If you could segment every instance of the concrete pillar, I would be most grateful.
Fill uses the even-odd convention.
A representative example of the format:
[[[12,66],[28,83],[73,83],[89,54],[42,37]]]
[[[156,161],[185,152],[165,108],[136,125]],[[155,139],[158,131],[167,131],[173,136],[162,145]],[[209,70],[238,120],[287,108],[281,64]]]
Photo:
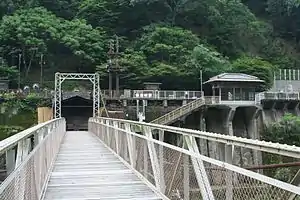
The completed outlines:
[[[167,100],[163,100],[163,106],[166,107],[168,106],[168,101]]]
[[[235,113],[235,108],[231,108],[226,112],[225,110],[225,120],[223,121],[224,133],[224,134],[232,136],[234,135],[233,130],[233,120]],[[232,159],[233,154],[232,153],[230,157],[228,154],[226,156],[226,152],[233,152],[233,146],[228,147],[227,145],[219,143],[218,146],[219,153],[220,157],[220,160],[232,163],[233,157]],[[230,150],[227,148],[231,148]]]
[[[127,100],[123,100],[123,106],[126,107],[127,107]]]
[[[284,114],[288,113],[288,108],[290,103],[289,102],[285,102],[283,106],[283,112]]]
[[[182,106],[186,105],[187,104],[187,100],[183,100],[182,102]]]
[[[252,139],[259,140],[260,138],[259,131],[257,125],[259,116],[262,112],[262,110],[255,108],[249,117],[248,120],[247,128],[248,132],[248,137]],[[262,157],[261,153],[255,150],[253,150],[253,165],[260,165],[262,162]]]
[[[236,109],[235,111],[235,108],[231,108],[228,112],[226,118],[226,120],[224,125],[225,131],[226,134],[231,136],[235,135],[233,133],[233,127],[232,123],[235,113]]]
[[[300,112],[299,108],[300,102],[298,102],[295,107],[294,110],[296,115],[299,116],[300,116]]]
[[[208,109],[207,108],[205,121],[206,123],[206,130],[209,132],[225,134],[229,134],[233,135],[233,133],[232,122],[235,111],[236,110],[228,107],[224,108],[222,108],[213,107]],[[224,150],[225,147],[224,144],[219,144],[216,142],[209,142],[208,147],[208,151],[209,157],[224,161],[225,157]]]
[[[204,113],[205,111],[203,110],[201,110],[197,113],[199,113],[197,120],[198,118],[198,125],[199,123],[198,129],[201,131],[206,131],[206,126]],[[208,156],[208,148],[207,150],[208,145],[208,141],[204,139],[199,139],[198,144],[200,152],[203,155]]]
[[[278,117],[277,117],[276,102],[277,101],[274,101],[272,107],[271,106],[271,111],[273,122],[276,122]]]

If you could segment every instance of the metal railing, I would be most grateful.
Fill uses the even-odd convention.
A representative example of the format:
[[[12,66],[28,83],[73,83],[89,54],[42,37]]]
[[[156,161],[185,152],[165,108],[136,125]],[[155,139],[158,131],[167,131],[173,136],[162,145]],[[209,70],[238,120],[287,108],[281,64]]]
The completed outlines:
[[[234,161],[235,156],[241,155],[235,150],[239,149],[242,152],[247,150],[252,151],[253,155],[259,155],[265,153],[280,156],[287,156],[300,159],[300,148],[292,146],[271,143],[267,142],[236,137],[187,129],[125,120],[102,118],[91,118],[89,122],[89,130],[99,137],[105,145],[109,148],[152,189],[164,199],[174,199],[194,200],[198,199],[215,200],[244,200],[257,199],[261,200],[288,199],[292,196],[296,198],[300,198],[300,187],[293,185],[288,182],[281,181],[274,177],[239,167]],[[224,153],[224,160],[213,158],[208,151],[203,150],[210,145],[214,145],[224,149],[218,153]],[[170,141],[171,134],[174,138],[175,134],[178,141]]]
[[[203,96],[203,92],[199,91],[182,91],[162,90],[128,90],[124,89],[126,90],[121,90],[118,92],[114,90],[110,91],[106,90],[103,91],[104,97],[105,98],[111,98],[130,99],[147,99],[168,100],[174,100],[195,99],[200,98]]]
[[[264,92],[256,94],[255,100],[256,98],[256,103],[260,103],[262,99],[263,100],[300,100],[300,96],[298,92]]]
[[[48,181],[48,177],[54,161],[58,152],[60,144],[66,129],[66,124],[64,119],[55,119],[35,126],[8,138],[0,142],[0,154],[6,154],[6,166],[10,174],[0,186],[0,200],[40,200],[44,189]]]
[[[152,121],[151,122],[151,123],[158,124],[169,124],[175,121],[179,118],[191,112],[205,104],[205,102],[203,98],[201,98],[196,100],[195,100],[186,104],[156,119]]]

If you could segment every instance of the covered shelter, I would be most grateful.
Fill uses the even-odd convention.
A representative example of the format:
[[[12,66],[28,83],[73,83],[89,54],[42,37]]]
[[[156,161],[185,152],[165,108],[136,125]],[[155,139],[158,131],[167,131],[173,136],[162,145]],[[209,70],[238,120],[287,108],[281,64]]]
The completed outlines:
[[[91,99],[87,99],[80,96],[73,96],[62,101],[62,117],[66,118],[67,126],[67,130],[87,130],[88,128],[88,121],[89,117],[93,116],[93,100]]]
[[[211,88],[212,96],[215,97],[219,97],[219,102],[229,103],[234,101],[243,102],[255,101],[255,95],[256,93],[264,82],[264,81],[254,76],[249,75],[241,73],[223,73],[209,79],[208,81],[204,82],[205,85],[209,85]]]

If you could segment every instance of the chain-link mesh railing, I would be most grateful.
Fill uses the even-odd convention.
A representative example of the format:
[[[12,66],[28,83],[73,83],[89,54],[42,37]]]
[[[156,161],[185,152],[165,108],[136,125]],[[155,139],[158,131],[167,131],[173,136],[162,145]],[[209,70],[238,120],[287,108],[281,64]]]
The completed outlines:
[[[300,159],[300,148],[284,145],[270,143],[259,141],[191,130],[124,120],[101,118],[91,118],[89,124],[89,130],[97,135],[111,149],[126,162],[127,162],[136,173],[143,177],[142,179],[149,184],[153,186],[154,190],[166,199],[183,200],[213,200],[299,200],[300,196],[300,187],[277,177],[273,173],[255,168],[251,169],[248,165],[258,165],[264,162],[262,157],[266,154],[272,154],[278,156],[284,160],[287,158]],[[204,149],[216,145],[218,146],[218,157],[210,151]],[[244,160],[242,166],[240,160]]]
[[[0,186],[0,200],[40,200],[42,196],[44,188],[48,180],[47,179],[50,172],[51,168],[60,146],[60,144],[65,132],[65,119],[57,119],[36,126],[18,134],[12,138],[8,138],[7,141],[2,141],[0,144],[1,150],[6,151],[10,151],[17,143],[17,160],[21,158],[20,163],[15,165],[15,169],[11,173]],[[26,143],[29,139],[31,143]],[[33,138],[29,137],[33,136]]]

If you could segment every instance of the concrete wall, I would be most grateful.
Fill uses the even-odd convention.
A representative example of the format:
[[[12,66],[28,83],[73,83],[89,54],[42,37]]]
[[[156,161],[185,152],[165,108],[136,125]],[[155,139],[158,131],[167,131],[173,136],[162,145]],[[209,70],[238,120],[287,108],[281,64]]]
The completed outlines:
[[[278,101],[263,101],[262,104],[263,111],[261,117],[260,115],[262,122],[263,120],[264,125],[268,126],[275,122],[279,122],[285,114],[290,113],[295,115],[300,116],[299,109],[299,104],[300,102],[296,100],[285,101],[281,100],[283,101],[276,100]]]

